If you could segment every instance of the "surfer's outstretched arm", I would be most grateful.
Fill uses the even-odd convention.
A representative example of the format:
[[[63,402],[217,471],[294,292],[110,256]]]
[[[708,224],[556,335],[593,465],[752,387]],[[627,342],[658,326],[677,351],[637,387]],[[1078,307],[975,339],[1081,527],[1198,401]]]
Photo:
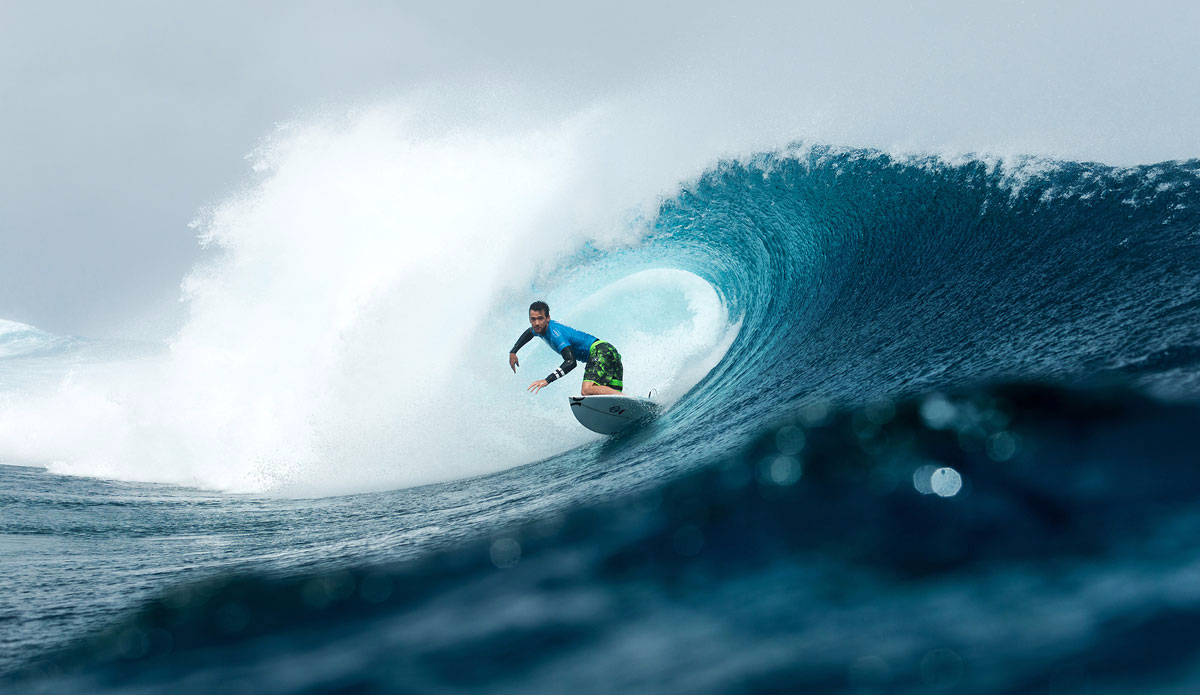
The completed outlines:
[[[516,354],[520,348],[530,341],[534,336],[534,330],[531,328],[525,330],[517,340],[510,351],[509,356],[509,361],[510,367],[514,373],[519,363]]]
[[[556,370],[546,377],[547,384],[563,376],[567,373],[574,369],[577,363],[574,357],[572,348],[568,346],[562,349],[561,354],[564,358],[564,362]]]
[[[567,346],[560,352],[564,359],[562,365],[544,379],[532,383],[528,388],[529,392],[536,393],[542,388],[574,369],[577,363],[574,357],[573,352],[571,347]]]

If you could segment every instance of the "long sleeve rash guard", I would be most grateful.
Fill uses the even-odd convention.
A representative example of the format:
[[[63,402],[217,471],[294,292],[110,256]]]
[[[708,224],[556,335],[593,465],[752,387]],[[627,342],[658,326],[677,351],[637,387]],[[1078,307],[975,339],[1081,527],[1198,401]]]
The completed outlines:
[[[573,349],[570,345],[566,345],[559,351],[564,360],[562,364],[545,378],[548,383],[552,382],[574,369],[577,364]],[[524,332],[517,340],[510,352],[514,354],[527,343],[536,335],[531,327]]]

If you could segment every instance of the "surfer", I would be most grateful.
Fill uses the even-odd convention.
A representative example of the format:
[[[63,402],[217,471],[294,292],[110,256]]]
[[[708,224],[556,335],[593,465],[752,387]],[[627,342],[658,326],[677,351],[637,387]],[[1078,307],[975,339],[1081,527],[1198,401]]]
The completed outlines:
[[[519,363],[516,352],[535,336],[541,337],[548,345],[563,357],[563,363],[544,379],[533,382],[527,390],[536,394],[539,390],[572,370],[578,362],[586,363],[581,392],[585,396],[591,395],[620,394],[622,390],[623,369],[620,355],[614,346],[591,335],[549,319],[549,305],[543,301],[535,301],[530,305],[529,312],[530,327],[519,337],[509,353],[509,364],[514,374]]]

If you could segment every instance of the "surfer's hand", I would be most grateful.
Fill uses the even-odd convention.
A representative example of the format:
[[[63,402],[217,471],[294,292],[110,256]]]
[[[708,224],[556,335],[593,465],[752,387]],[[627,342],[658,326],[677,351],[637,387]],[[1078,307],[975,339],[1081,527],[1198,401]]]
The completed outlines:
[[[536,394],[542,388],[548,385],[549,382],[544,379],[533,382],[527,390],[532,393]]]
[[[516,367],[519,366],[519,361],[515,353],[509,353],[509,363],[510,367],[515,374],[516,371]]]

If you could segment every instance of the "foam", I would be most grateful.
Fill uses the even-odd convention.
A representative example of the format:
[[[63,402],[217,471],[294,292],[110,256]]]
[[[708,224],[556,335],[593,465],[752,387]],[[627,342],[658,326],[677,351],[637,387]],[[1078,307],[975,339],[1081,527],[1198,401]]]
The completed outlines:
[[[281,128],[251,159],[258,179],[196,222],[201,241],[213,252],[183,282],[189,317],[163,356],[146,356],[117,366],[93,365],[40,388],[8,393],[0,404],[0,460],[44,461],[58,473],[197,485],[225,490],[320,495],[415,485],[499,470],[551,456],[594,439],[566,416],[565,396],[578,389],[578,374],[534,397],[524,387],[553,368],[554,354],[527,347],[519,376],[507,370],[507,349],[524,326],[531,286],[579,248],[635,247],[660,196],[669,193],[679,171],[672,166],[648,167],[624,179],[610,176],[615,163],[643,145],[615,135],[596,111],[499,133],[432,114],[427,110],[391,105]],[[675,399],[703,376],[694,365],[714,363],[728,346],[728,318],[715,291],[695,275],[666,269],[629,276],[612,267],[603,287],[585,292],[575,306],[558,302],[576,292],[568,283],[550,296],[557,313],[619,345],[628,366],[627,380],[641,390],[657,387]],[[650,297],[660,310],[651,321],[636,312],[640,297]]]

